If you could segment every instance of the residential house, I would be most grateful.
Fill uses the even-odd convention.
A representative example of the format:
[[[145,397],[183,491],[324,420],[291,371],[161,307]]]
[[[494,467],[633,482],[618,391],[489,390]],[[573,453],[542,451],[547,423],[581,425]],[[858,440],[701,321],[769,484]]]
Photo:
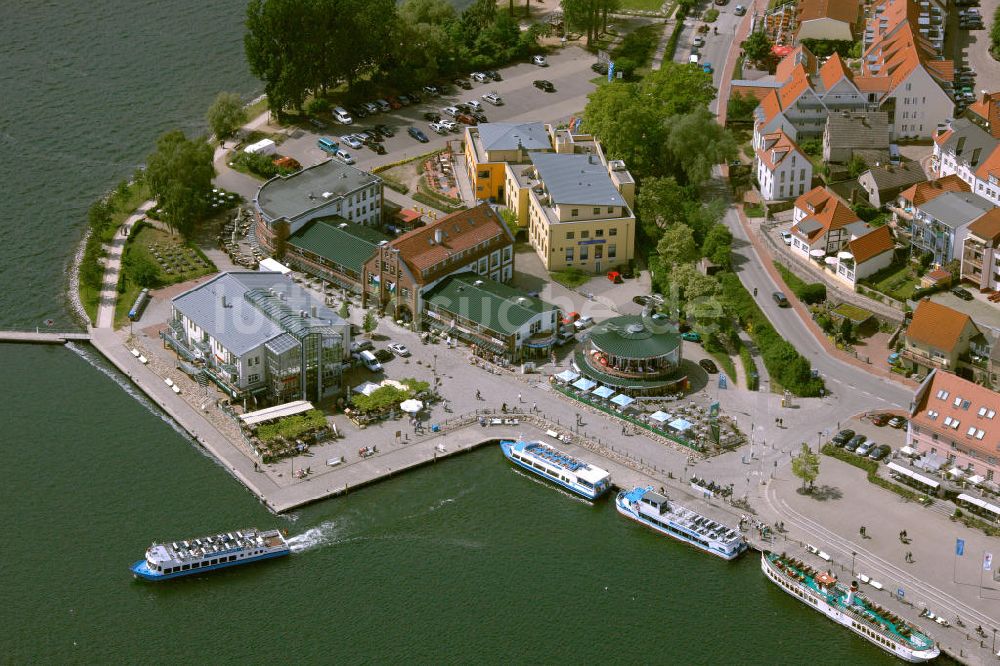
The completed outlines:
[[[793,225],[790,231],[792,238],[791,251],[809,260],[812,251],[819,251],[826,255],[836,255],[853,238],[862,235],[868,231],[868,227],[841,198],[827,188],[819,186],[797,198],[793,210]]]
[[[881,0],[871,6],[863,40],[862,71],[853,81],[878,108],[888,112],[893,139],[930,137],[938,125],[954,113],[954,102],[950,95],[954,78],[954,62],[940,58],[943,46],[947,4],[941,0]]]
[[[968,184],[974,193],[989,200],[995,205],[1000,205],[1000,140],[976,124],[965,118],[954,120],[941,126],[934,136],[934,156],[937,169],[940,176],[955,174]]]
[[[890,140],[889,135],[888,114],[883,111],[844,111],[830,114],[827,119],[823,135],[823,161],[829,163],[848,163],[856,150],[881,150],[888,154]]]
[[[970,224],[964,241],[961,264],[961,279],[972,283],[980,291],[1000,291],[1000,208],[994,208]]]
[[[903,190],[920,182],[926,182],[926,174],[920,162],[912,161],[894,165],[890,163],[878,163],[861,174],[857,180],[867,194],[868,200],[873,207],[878,208],[893,201]]]
[[[463,272],[446,277],[425,294],[423,320],[427,327],[472,345],[479,354],[484,356],[497,355],[509,362],[518,362],[534,358],[548,358],[557,339],[561,317],[557,307],[524,293],[505,284],[471,272]]]
[[[254,200],[256,219],[255,233],[258,243],[273,252],[275,234],[294,234],[312,219],[338,215],[349,221],[369,226],[379,226],[381,219],[382,197],[382,180],[376,176],[334,159],[330,159],[287,176],[277,175],[260,186]]]
[[[965,192],[947,192],[915,208],[911,223],[912,231],[911,251],[932,253],[934,263],[943,264],[960,257],[969,225],[994,207],[992,203],[977,195]]]
[[[969,192],[971,187],[956,175],[952,174],[932,181],[917,183],[902,191],[897,198],[894,210],[894,219],[898,220],[902,219],[908,223],[911,219],[915,208],[946,192]]]
[[[551,126],[538,122],[523,123],[486,123],[465,128],[465,149],[466,165],[470,180],[474,187],[476,198],[482,200],[493,198],[497,202],[505,200],[505,177],[506,164],[528,164],[531,153],[540,152],[555,152],[551,135]]]
[[[776,133],[765,136],[761,146],[755,152],[755,160],[756,172],[761,194],[768,201],[793,198],[802,194],[811,187],[812,175],[812,165],[808,157],[791,138],[779,129]]]
[[[1000,419],[997,414],[1000,409],[1000,394],[943,370],[934,369],[916,390],[911,406],[906,442],[909,447],[921,455],[933,453],[946,458],[949,469],[956,468],[980,482],[984,480],[994,488],[1000,477]]]
[[[838,252],[836,265],[832,267],[835,275],[838,279],[848,284],[853,291],[859,281],[891,265],[894,255],[895,243],[890,230],[887,226],[880,226],[848,241],[844,251]]]
[[[419,326],[424,304],[424,294],[444,278],[455,273],[470,271],[497,281],[508,282],[513,274],[513,236],[502,219],[490,205],[482,204],[474,208],[453,213],[377,246],[374,256],[365,261],[362,271],[362,307],[374,306],[390,313],[393,319],[410,323],[415,329]]]
[[[807,39],[841,41],[853,41],[858,28],[863,24],[863,5],[859,0],[799,0],[797,8],[797,17],[798,29],[796,35],[797,42]]]
[[[349,222],[338,216],[328,218],[317,218],[309,221],[289,237],[286,243],[285,262],[295,268],[357,294],[362,292],[362,274],[364,263],[374,255],[379,244],[388,242],[391,238],[372,227]]]
[[[161,337],[184,361],[201,370],[225,392],[237,400],[249,399],[258,403],[278,403],[293,400],[317,400],[342,393],[341,375],[345,360],[349,359],[350,325],[286,275],[275,272],[225,272],[173,298],[172,315]]]
[[[505,202],[508,208],[516,212],[520,224],[527,226],[527,239],[541,259],[546,270],[553,271],[572,267],[596,274],[627,264],[633,259],[635,236],[635,216],[631,208],[634,191],[634,182],[620,161],[606,162],[599,148],[592,153],[532,153],[530,166],[508,165],[506,173]]]
[[[985,374],[985,359],[989,354],[988,340],[968,315],[926,298],[918,303],[903,339],[904,346],[900,356],[902,365],[919,376],[925,375],[935,368],[955,373],[972,381],[977,377],[974,370],[979,370],[979,377]],[[973,364],[973,356],[981,360]]]
[[[988,132],[995,138],[1000,139],[1000,92],[991,92],[982,91],[980,98],[966,109],[965,117],[978,125]]]

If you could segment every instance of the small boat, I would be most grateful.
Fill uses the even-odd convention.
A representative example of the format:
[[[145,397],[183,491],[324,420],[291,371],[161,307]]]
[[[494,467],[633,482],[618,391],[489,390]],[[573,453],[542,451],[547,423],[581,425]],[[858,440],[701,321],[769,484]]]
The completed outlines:
[[[150,581],[160,581],[218,569],[245,564],[290,554],[290,548],[280,530],[259,531],[254,528],[240,531],[218,534],[199,538],[189,541],[154,543],[147,549],[144,559],[134,563],[130,568],[135,578]]]
[[[787,593],[884,650],[908,662],[920,663],[932,660],[941,653],[935,641],[901,618],[864,597],[855,582],[848,588],[839,583],[833,573],[816,571],[806,564],[788,556],[766,551],[761,555],[761,568],[766,577]],[[925,611],[924,616],[931,617],[932,613]]]
[[[503,454],[514,464],[590,500],[596,500],[610,489],[610,474],[605,470],[573,457],[542,442],[532,442],[504,440],[500,444]]]
[[[713,520],[670,500],[666,496],[653,491],[652,486],[637,487],[630,491],[621,491],[616,498],[616,508],[619,513],[656,531],[726,560],[733,560],[749,547],[738,530]]]

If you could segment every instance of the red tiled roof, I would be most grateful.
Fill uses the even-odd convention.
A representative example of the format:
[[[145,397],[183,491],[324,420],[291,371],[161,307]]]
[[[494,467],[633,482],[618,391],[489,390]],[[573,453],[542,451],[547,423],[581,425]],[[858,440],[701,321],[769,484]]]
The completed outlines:
[[[859,21],[861,5],[857,0],[799,0],[797,12],[799,22],[824,18],[828,18],[847,23],[853,27]]]
[[[912,0],[885,0],[879,5],[883,11],[873,11],[866,27],[877,36],[862,57],[862,76],[886,79],[886,92],[895,89],[919,66],[923,66],[934,77],[943,81],[952,81],[954,77],[954,61],[940,60],[932,43],[920,33],[920,4]],[[860,88],[863,83],[856,81]]]
[[[968,231],[980,238],[991,241],[995,246],[1000,240],[1000,208],[994,208],[970,224]]]
[[[844,78],[852,79],[849,69],[846,66],[838,53],[835,52],[820,69],[819,74],[825,90],[829,90]]]
[[[996,456],[1000,441],[1000,394],[950,373],[934,370],[920,387],[915,398],[915,407],[911,415],[911,421],[918,427],[945,434],[957,444],[977,450],[983,458]],[[942,443],[943,448],[947,449],[948,443]]]
[[[852,80],[856,87],[862,92],[876,92],[883,93],[888,92],[890,83],[889,79],[885,77],[863,76],[855,76]]]
[[[917,207],[947,192],[971,192],[971,187],[956,174],[951,174],[933,181],[918,183],[901,192],[900,198],[910,202]]]
[[[1000,179],[1000,143],[998,143],[986,159],[980,164],[975,173],[982,180],[988,181],[991,175],[995,178]]]
[[[792,70],[792,74],[788,81],[780,88],[779,95],[779,99],[782,109],[787,108],[796,102],[800,97],[810,86],[809,80],[803,65],[798,65]]]
[[[876,228],[868,233],[849,242],[848,247],[853,256],[856,263],[861,264],[885,252],[893,250],[895,246],[890,230],[886,225]]]
[[[390,245],[399,251],[402,259],[413,271],[415,276],[419,276],[421,271],[433,267],[456,253],[473,248],[480,243],[501,235],[509,237],[507,230],[497,214],[486,203],[474,208],[450,214],[425,226],[410,231],[390,241]],[[435,241],[435,233],[441,231],[441,242]]]
[[[781,112],[781,105],[778,96],[777,90],[770,90],[761,101],[760,106],[763,113],[763,122],[766,123],[771,121],[777,114]]]
[[[775,81],[782,83],[786,82],[792,75],[794,68],[800,64],[804,66],[807,74],[813,74],[816,70],[816,58],[807,47],[800,45],[793,50],[778,63],[775,74]]]
[[[968,107],[967,112],[980,118],[989,125],[990,133],[996,138],[1000,138],[1000,92],[994,92],[983,95],[975,102]]]
[[[909,341],[925,345],[943,351],[950,352],[958,343],[962,333],[971,319],[968,315],[927,299],[922,299],[918,304],[913,313],[912,319],[904,337]]]
[[[793,152],[797,152],[803,159],[808,159],[804,153],[797,145],[784,131],[779,129],[779,131],[763,136],[763,146],[755,151],[759,159],[772,171],[785,160],[784,159]]]
[[[857,215],[841,198],[831,191],[822,187],[818,187],[798,197],[795,205],[808,214],[792,227],[791,231],[805,237],[810,243],[829,232],[862,220]],[[799,227],[806,220],[816,221],[821,227],[809,233],[802,232]],[[809,205],[813,206],[810,212]]]
[[[815,209],[819,209],[822,204],[832,197],[837,196],[823,186],[818,186],[800,196],[794,201],[794,206],[808,213],[810,206]]]

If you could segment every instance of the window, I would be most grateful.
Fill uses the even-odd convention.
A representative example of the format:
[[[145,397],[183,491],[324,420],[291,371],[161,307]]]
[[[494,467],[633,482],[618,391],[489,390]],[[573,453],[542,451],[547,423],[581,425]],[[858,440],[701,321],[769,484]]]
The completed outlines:
[[[600,207],[594,207],[593,210],[593,214],[597,215],[600,214],[601,210]]]
[[[588,239],[590,234],[588,230],[583,230],[580,235],[581,239]]]
[[[805,180],[805,172],[806,172],[805,168],[801,168],[803,169],[800,169],[800,180]]]
[[[575,232],[571,231],[567,231],[569,232],[566,232],[566,240],[573,240],[575,237]]]
[[[480,178],[489,178],[490,174],[489,170],[479,170],[477,173],[477,177]]]
[[[604,230],[602,229],[597,229],[599,230],[595,230],[595,237],[598,238],[602,238],[604,235]]]
[[[250,374],[248,377],[248,382],[250,383],[254,383],[259,382],[260,378],[259,374]]]
[[[588,245],[580,247],[579,257],[580,261],[584,261],[588,260],[589,256],[588,249],[589,251]]]
[[[607,209],[607,213],[610,214],[614,212],[614,207],[610,206]]]
[[[602,259],[603,257],[603,246],[599,245],[598,245],[594,247],[595,251],[595,259]]]
[[[566,248],[565,261],[568,263],[572,263],[574,259],[574,248],[570,247],[571,248]]]
[[[612,237],[617,235],[617,228],[612,228],[608,230],[608,235]]]
[[[573,209],[571,209],[571,216],[573,217],[577,217],[579,214],[579,210],[575,208]]]
[[[608,246],[608,255],[607,255],[609,259],[613,259],[616,258],[616,244],[612,244]]]

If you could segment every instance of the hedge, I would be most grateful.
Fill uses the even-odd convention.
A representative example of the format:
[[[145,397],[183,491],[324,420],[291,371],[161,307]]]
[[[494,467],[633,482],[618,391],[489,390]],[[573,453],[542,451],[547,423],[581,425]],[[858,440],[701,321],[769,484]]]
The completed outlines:
[[[857,467],[866,471],[868,481],[893,492],[909,500],[917,501],[928,496],[909,489],[881,477],[877,473],[879,462],[859,456],[828,443],[821,448],[822,453]]]
[[[825,284],[819,283],[807,283],[777,261],[773,261],[774,265],[781,275],[784,282],[792,291],[798,299],[807,304],[814,304],[826,300],[827,292]]]

